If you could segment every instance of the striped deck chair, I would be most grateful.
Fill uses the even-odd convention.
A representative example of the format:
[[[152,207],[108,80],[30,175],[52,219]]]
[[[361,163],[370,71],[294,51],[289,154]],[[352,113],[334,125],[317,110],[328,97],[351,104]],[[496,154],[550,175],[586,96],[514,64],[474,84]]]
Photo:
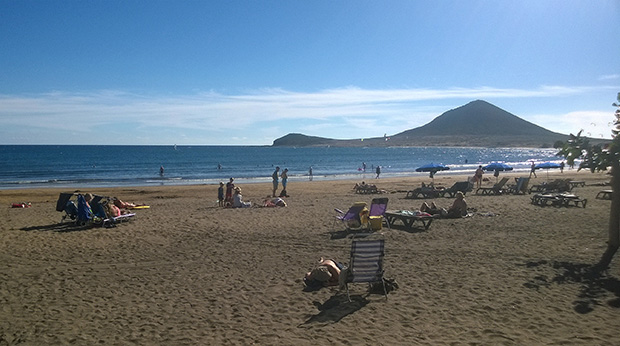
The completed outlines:
[[[351,255],[349,264],[344,281],[348,300],[351,301],[348,284],[351,283],[360,283],[365,282],[369,284],[381,282],[383,286],[384,294],[387,300],[387,292],[383,275],[384,240],[354,240],[351,247]]]

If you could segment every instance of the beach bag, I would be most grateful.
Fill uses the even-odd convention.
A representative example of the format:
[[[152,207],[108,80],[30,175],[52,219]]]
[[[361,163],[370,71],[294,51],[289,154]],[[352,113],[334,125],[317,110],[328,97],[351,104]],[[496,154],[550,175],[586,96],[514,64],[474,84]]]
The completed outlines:
[[[389,293],[398,289],[399,288],[399,284],[397,283],[395,279],[384,278],[385,288],[385,293]],[[370,287],[369,292],[373,294],[384,294],[383,287],[383,283],[381,282],[374,282]]]

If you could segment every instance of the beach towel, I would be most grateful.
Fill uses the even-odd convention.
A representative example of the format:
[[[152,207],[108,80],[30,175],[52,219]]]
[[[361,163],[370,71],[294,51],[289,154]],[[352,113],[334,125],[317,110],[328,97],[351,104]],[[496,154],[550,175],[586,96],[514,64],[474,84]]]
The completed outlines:
[[[77,218],[78,222],[82,223],[86,223],[90,221],[92,218],[92,213],[91,209],[87,203],[82,195],[80,194],[77,198],[78,203],[77,210]]]

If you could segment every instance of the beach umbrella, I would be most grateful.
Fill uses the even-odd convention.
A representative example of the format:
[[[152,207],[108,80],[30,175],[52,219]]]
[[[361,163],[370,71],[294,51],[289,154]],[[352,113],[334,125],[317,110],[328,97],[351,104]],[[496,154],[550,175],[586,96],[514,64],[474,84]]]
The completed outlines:
[[[416,172],[427,172],[431,173],[429,174],[434,183],[434,174],[440,171],[448,170],[451,169],[447,166],[440,164],[430,163],[417,168],[416,167]]]
[[[545,162],[543,163],[542,163],[535,165],[535,169],[546,169],[547,171],[547,179],[549,179],[549,169],[560,168],[561,166],[560,164],[549,162]]]
[[[498,162],[493,162],[483,167],[482,169],[486,171],[497,171],[495,172],[504,171],[509,171],[514,169],[510,166],[504,163]],[[498,172],[496,175],[495,173],[496,181],[497,182],[499,174]]]
[[[498,162],[493,162],[483,167],[483,170],[488,171],[497,171],[495,170],[502,171],[510,171],[514,169],[510,166],[504,163]]]

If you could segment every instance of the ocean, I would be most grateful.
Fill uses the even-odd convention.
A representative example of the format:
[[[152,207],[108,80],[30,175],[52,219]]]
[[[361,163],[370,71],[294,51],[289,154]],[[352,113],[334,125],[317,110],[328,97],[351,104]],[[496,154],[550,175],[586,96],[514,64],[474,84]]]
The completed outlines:
[[[527,172],[532,161],[538,163],[548,161],[561,163],[561,158],[555,156],[556,149],[408,147],[366,148],[344,148],[334,147],[304,148],[257,146],[174,146],[44,145],[0,145],[0,189],[54,187],[71,188],[202,184],[216,184],[234,177],[237,182],[269,182],[275,166],[289,169],[289,181],[309,180],[309,167],[313,170],[313,180],[362,179],[374,179],[376,165],[381,166],[381,177],[420,176],[429,174],[415,172],[416,168],[429,163],[440,163],[450,167],[449,171],[442,171],[437,175],[473,173],[478,165],[485,165],[492,162],[505,162],[517,171]],[[164,174],[160,175],[160,166],[164,166]],[[367,171],[361,170],[364,162]]]

